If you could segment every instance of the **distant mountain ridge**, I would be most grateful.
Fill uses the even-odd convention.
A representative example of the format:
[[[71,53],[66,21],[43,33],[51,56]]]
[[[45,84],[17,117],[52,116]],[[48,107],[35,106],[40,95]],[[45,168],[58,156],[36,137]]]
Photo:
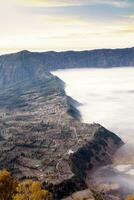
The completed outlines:
[[[38,52],[30,52],[25,50],[17,53],[9,54],[0,56],[0,88],[6,87],[11,85],[19,81],[23,81],[26,79],[35,79],[33,80],[43,77],[44,71],[46,75],[46,71],[51,71],[59,69],[80,68],[86,68],[97,67],[101,68],[126,66],[134,66],[134,46],[133,48],[117,49],[104,49],[85,51],[78,51],[55,52],[53,51],[40,53]]]

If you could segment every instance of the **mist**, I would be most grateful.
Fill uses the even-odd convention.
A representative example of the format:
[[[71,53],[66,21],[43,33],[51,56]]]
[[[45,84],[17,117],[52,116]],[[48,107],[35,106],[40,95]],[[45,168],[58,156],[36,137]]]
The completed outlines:
[[[124,68],[95,69],[97,68],[87,69],[80,69],[62,70],[58,70],[53,73],[63,80],[66,84],[66,93],[78,101],[83,104],[78,108],[80,110],[82,117],[83,122],[91,123],[96,122],[94,123],[99,123],[117,134],[126,142],[134,142],[131,137],[134,137],[134,77],[134,68],[128,68],[122,67]]]
[[[56,75],[63,80],[66,84],[66,91],[67,95],[71,96],[76,100],[81,103],[78,108],[81,113],[82,117],[82,121],[88,123],[98,123],[121,137],[125,144],[116,154],[114,158],[113,165],[109,167],[100,169],[102,171],[97,171],[95,177],[97,177],[97,180],[93,180],[96,185],[100,184],[99,180],[104,183],[111,181],[112,184],[117,183],[125,193],[133,192],[134,182],[134,159],[133,155],[134,149],[134,67],[120,67],[118,68],[110,68],[106,69],[102,68],[80,69],[58,70],[53,72],[54,75]],[[111,177],[111,168],[114,172]],[[105,181],[104,176],[106,172]]]

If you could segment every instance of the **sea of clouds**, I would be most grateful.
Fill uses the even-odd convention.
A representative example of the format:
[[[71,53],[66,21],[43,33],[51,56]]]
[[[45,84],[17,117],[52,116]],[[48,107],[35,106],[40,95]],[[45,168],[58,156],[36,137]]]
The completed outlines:
[[[126,186],[133,191],[134,179],[134,67],[120,67],[118,68],[106,68],[108,69],[100,68],[95,68],[87,69],[89,68],[80,69],[58,70],[52,73],[63,80],[66,84],[66,93],[82,104],[78,108],[81,113],[83,122],[92,123],[99,123],[108,129],[114,132],[121,137],[126,144],[117,152],[114,162],[113,166],[108,166],[107,171],[106,181],[112,180],[113,182],[120,183],[122,188],[123,186],[126,190]],[[101,168],[101,172],[95,172],[100,174],[101,178],[96,181],[103,180],[102,178],[106,169]],[[110,174],[111,167],[116,171],[115,176]]]

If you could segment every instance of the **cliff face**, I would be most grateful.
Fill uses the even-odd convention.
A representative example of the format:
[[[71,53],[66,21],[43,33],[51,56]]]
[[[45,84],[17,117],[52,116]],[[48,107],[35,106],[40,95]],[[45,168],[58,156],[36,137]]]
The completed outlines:
[[[13,54],[6,55],[0,56],[0,87],[4,87],[8,84],[14,84],[14,81],[21,81],[26,80],[30,78],[34,79],[38,78],[44,74],[44,71],[50,71],[58,69],[74,68],[95,67],[109,67],[130,66],[134,66],[134,48],[128,48],[126,49],[116,49],[114,50],[110,49],[106,49],[87,51],[82,51],[78,52],[74,51],[60,52],[50,52],[38,53],[34,52],[34,53],[27,51],[23,51]]]
[[[92,131],[95,131],[93,136],[90,140],[86,142],[86,144],[79,148],[74,153],[70,155],[68,162],[72,172],[73,172],[73,176],[69,179],[65,180],[59,184],[57,184],[52,187],[52,186],[48,187],[48,188],[54,195],[54,199],[60,199],[64,197],[68,196],[77,191],[80,191],[87,188],[89,189],[90,185],[89,184],[88,179],[90,179],[90,175],[94,173],[97,169],[112,163],[113,156],[114,154],[117,150],[123,143],[120,138],[106,129],[100,125],[99,124],[95,124],[93,125],[89,125],[89,130],[92,126]],[[83,195],[83,191],[82,194],[80,193],[82,195]]]
[[[120,138],[119,138],[114,134],[102,127],[103,126],[95,125],[97,126],[97,130],[95,134],[94,135],[93,140],[90,141],[85,144],[82,148],[78,149],[78,151],[71,155],[70,160],[70,165],[73,172],[76,175],[82,179],[86,179],[87,175],[88,173],[88,175],[94,171],[99,167],[107,165],[112,163],[112,158],[117,149],[123,144]]]

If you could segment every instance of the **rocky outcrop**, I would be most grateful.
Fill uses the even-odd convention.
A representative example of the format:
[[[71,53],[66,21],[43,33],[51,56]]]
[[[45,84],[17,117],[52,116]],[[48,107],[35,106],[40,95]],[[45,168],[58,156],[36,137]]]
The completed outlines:
[[[123,144],[123,143],[120,138],[103,127],[102,126],[98,126],[98,130],[97,131],[94,135],[93,139],[86,144],[86,145],[82,147],[76,152],[70,156],[70,163],[71,169],[75,175],[76,175],[82,179],[85,180],[87,176],[99,167],[107,165],[112,163],[112,158],[117,149]]]
[[[83,190],[87,188],[87,186],[85,182],[85,181],[82,180],[76,176],[71,177],[73,178],[67,179],[63,181],[59,184],[48,184],[44,183],[44,187],[50,191],[53,195],[53,199],[55,200],[59,200],[65,197],[69,197],[67,196],[71,195],[77,191],[79,191]]]
[[[73,174],[72,178],[65,180],[59,184],[54,185],[50,185],[48,188],[54,195],[54,199],[58,200],[70,195],[73,193],[87,188],[90,185],[87,185],[87,177],[89,178],[92,173],[96,170],[101,167],[112,163],[113,156],[119,147],[123,145],[123,143],[121,139],[103,127],[97,124],[92,125],[96,128],[96,132],[91,140],[86,143],[85,145],[80,148],[74,153],[70,155],[69,160],[69,165]]]
[[[93,192],[89,189],[84,189],[86,190],[79,191],[72,194],[71,196],[64,199],[62,200],[84,200],[82,199],[87,200],[95,200]]]

